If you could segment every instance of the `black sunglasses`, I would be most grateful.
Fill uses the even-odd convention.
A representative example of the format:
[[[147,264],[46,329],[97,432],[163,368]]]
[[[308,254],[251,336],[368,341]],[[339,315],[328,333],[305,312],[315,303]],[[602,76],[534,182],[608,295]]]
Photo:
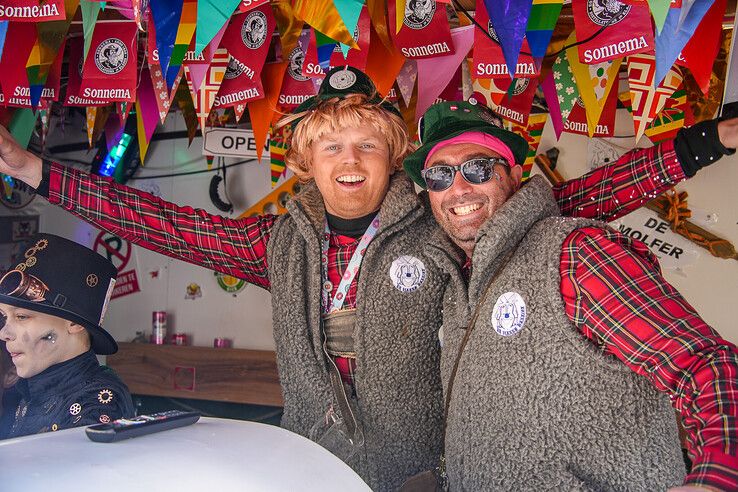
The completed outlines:
[[[438,192],[448,189],[452,184],[454,180],[456,172],[459,171],[464,179],[471,184],[481,184],[487,182],[493,178],[499,181],[503,178],[495,169],[495,165],[501,165],[509,167],[507,160],[500,157],[484,157],[480,158],[474,158],[457,165],[439,165],[430,167],[421,171],[421,175],[425,181],[428,190]]]

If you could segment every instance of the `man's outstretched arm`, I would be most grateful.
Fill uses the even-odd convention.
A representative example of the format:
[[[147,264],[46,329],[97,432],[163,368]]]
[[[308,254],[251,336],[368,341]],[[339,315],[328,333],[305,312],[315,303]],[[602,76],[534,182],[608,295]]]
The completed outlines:
[[[646,149],[636,149],[625,154],[615,162],[598,168],[578,178],[555,185],[553,191],[563,215],[597,219],[610,221],[633,211],[678,183],[695,175],[698,170],[715,162],[725,155],[732,155],[738,145],[738,117],[723,121],[711,120],[680,130],[674,141],[668,141]]]
[[[20,147],[4,127],[0,126],[0,172],[20,180],[37,189],[38,194],[94,225],[153,251],[243,279],[258,286],[269,288],[266,247],[275,216],[268,215],[254,218],[234,219],[210,214],[205,211],[176,205],[144,192],[118,184],[106,179],[43,160]]]

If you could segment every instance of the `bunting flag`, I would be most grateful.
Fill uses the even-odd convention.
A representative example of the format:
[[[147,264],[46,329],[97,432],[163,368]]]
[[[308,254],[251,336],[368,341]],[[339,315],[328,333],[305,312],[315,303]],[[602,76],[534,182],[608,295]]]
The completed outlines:
[[[474,37],[474,25],[452,29],[451,33],[454,52],[450,55],[416,60],[417,66],[418,96],[415,118],[419,119],[448,85],[471,48]]]
[[[336,47],[336,42],[330,38],[313,29],[311,32],[306,53],[305,54],[305,60],[302,67],[302,74],[307,77],[312,77],[323,76],[330,68],[331,63],[331,58]]]
[[[392,11],[394,12],[395,24],[394,22],[395,30],[395,34],[399,34],[400,30],[402,29],[403,23],[403,19],[405,15],[406,9],[406,0],[395,0],[395,7]],[[391,4],[388,8],[392,9]]]
[[[577,59],[576,47],[572,47],[557,56],[553,65],[552,70],[560,113],[564,120],[568,118],[569,114],[576,103],[579,93],[574,74],[571,61]],[[574,45],[576,41],[575,33],[572,33],[567,40],[566,45]]]
[[[214,156],[210,155],[205,155],[207,167],[208,170],[211,170],[214,162]]]
[[[98,17],[101,6],[99,2],[88,0],[80,0],[80,8],[82,15],[83,32],[84,42],[83,60],[86,60],[92,40],[93,33],[95,29],[95,25]]]
[[[714,0],[696,0],[680,28],[677,27],[680,13],[680,9],[670,9],[663,29],[656,38],[656,60],[655,83],[660,84],[697,28],[703,18],[712,4]]]
[[[30,89],[25,69],[26,63],[36,42],[37,35],[35,26],[27,22],[10,22],[7,32],[7,38],[12,41],[12,48],[8,47],[0,60],[0,71],[2,75],[0,83],[4,97],[4,105],[17,106],[25,106],[26,98],[30,103]]]
[[[177,86],[180,82],[181,78],[174,82],[170,96],[160,65],[158,63],[153,65],[149,64],[146,72],[150,75],[152,87],[155,93],[155,98],[158,109],[159,119],[163,125],[171,105],[174,94],[176,94]]]
[[[541,87],[547,104],[549,108],[552,123],[557,140],[559,139],[564,127],[564,125],[556,87],[556,81],[554,77],[553,70],[542,80]]]
[[[140,31],[145,31],[143,24],[143,13],[141,10],[141,4],[143,0],[131,0],[132,9],[133,15],[133,19],[136,23]]]
[[[594,136],[601,115],[613,86],[618,79],[618,73],[623,59],[618,59],[597,64],[585,65],[576,60],[576,52],[572,58],[568,58],[581,99],[583,101],[590,137]]]
[[[183,6],[183,0],[158,0],[150,3],[149,7],[150,11],[150,23],[154,23],[155,29],[154,28],[158,60],[164,74],[167,74],[177,34]]]
[[[479,103],[489,107],[497,107],[507,94],[512,82],[509,78],[501,79],[486,79],[472,78],[472,82],[473,98]]]
[[[340,47],[335,48],[330,58],[330,67],[349,65],[365,72],[371,40],[371,23],[368,10],[364,7],[361,11],[357,24],[353,31],[353,37],[359,48],[349,50],[347,55],[344,55]]]
[[[79,4],[79,0],[66,0],[64,6],[66,19],[57,21],[41,22],[36,24],[37,34],[36,41],[26,63],[26,70],[29,84],[31,104],[34,108],[38,105],[52,65],[58,58],[59,51],[63,49],[69,27]]]
[[[109,101],[124,101],[135,102],[138,78],[137,67],[137,37],[138,29],[134,21],[110,24],[98,24],[93,34],[90,47],[91,53],[85,60],[82,71],[83,75],[80,85],[80,93],[83,98],[92,97]]]
[[[168,87],[172,88],[175,82],[181,78],[180,69],[188,50],[194,34],[197,21],[197,0],[183,0],[181,13],[172,51],[168,66],[166,70],[166,82]]]
[[[228,22],[241,0],[197,0],[197,25],[195,37],[195,54],[199,55],[218,33]]]
[[[199,90],[206,73],[215,53],[219,47],[223,36],[226,31],[228,24],[224,24],[220,31],[213,37],[211,42],[199,55],[195,55],[194,46],[192,46],[192,51],[187,54],[184,65],[188,66],[190,71],[190,76],[195,89]]]
[[[349,33],[354,33],[358,23],[364,4],[364,0],[334,0],[334,4]],[[347,56],[351,46],[341,43],[340,45],[340,49],[344,57]],[[352,34],[352,38],[356,39]],[[358,45],[356,47],[358,50]]]
[[[414,60],[408,59],[403,66],[397,76],[396,83],[405,106],[409,105],[415,85],[417,77],[417,62]]]
[[[88,143],[89,148],[92,148],[93,144],[93,138],[95,122],[97,111],[97,107],[96,106],[92,107],[86,107],[86,127],[87,131]]]
[[[200,127],[204,132],[207,119],[223,80],[228,64],[230,57],[226,49],[218,49],[215,53],[199,90],[195,90],[191,79],[189,66],[185,65],[184,73],[189,88],[191,92],[195,110],[199,119]]]
[[[682,51],[682,57],[704,94],[708,94],[713,64],[719,51],[723,17],[727,7],[727,0],[715,0],[713,4],[702,19],[691,38]],[[734,86],[738,91],[738,81]]]
[[[694,118],[687,100],[686,91],[682,85],[676,90],[672,96],[668,98],[663,109],[646,128],[645,135],[655,144],[669,140],[673,140],[680,129],[685,126],[691,126],[694,122]],[[623,92],[618,95],[620,101],[630,114],[632,114],[631,97],[629,92]]]
[[[654,54],[640,54],[632,55],[627,58],[627,63],[631,100],[632,113],[634,120],[634,127],[637,141],[642,137],[648,125],[663,108],[667,100],[675,91],[682,82],[682,77],[677,68],[671,69],[661,83],[655,89],[655,69],[656,62]]]
[[[253,9],[269,4],[269,0],[242,0],[238,7],[239,12],[247,12]]]
[[[397,75],[406,61],[400,52],[394,49],[389,49],[382,43],[370,43],[366,69],[366,74],[371,78],[375,85],[379,94],[383,96],[387,96],[391,90],[395,82]]]
[[[497,35],[505,58],[509,73],[512,79],[515,72],[531,10],[532,0],[484,0],[487,12]]]
[[[522,126],[526,126],[527,124],[536,90],[538,86],[538,79],[521,78],[519,79],[513,79],[507,94],[494,109],[504,120],[516,123]]]
[[[4,48],[8,26],[9,21],[0,21],[0,57],[1,59]]]
[[[673,0],[648,0],[648,4],[655,23],[656,28],[658,33],[661,33],[668,13]]]
[[[274,118],[275,110],[280,92],[281,92],[281,86],[288,63],[274,63],[264,65],[261,75],[262,82],[265,92],[265,97],[259,100],[249,101],[248,106],[250,120],[255,139],[256,151],[258,159],[261,160],[262,156],[262,149],[264,149],[269,130],[270,124]]]
[[[247,108],[247,104],[245,103],[241,103],[234,106],[233,106],[235,118],[236,123],[240,123],[241,119]]]
[[[392,35],[395,47],[404,57],[417,59],[453,55],[453,42],[451,41],[450,28],[445,6],[433,0],[427,1],[413,1],[407,2],[402,19],[402,26],[400,30]],[[388,0],[389,22],[393,25],[396,16],[401,15],[393,7],[397,0]]]
[[[270,139],[269,147],[270,151],[270,164],[271,184],[273,189],[275,187],[280,177],[286,172],[285,157],[288,147],[286,143]]]
[[[476,29],[474,35],[473,63],[471,73],[474,78],[495,78],[510,79],[510,72],[496,32],[487,14],[483,0],[476,0],[476,14],[475,18],[479,25],[486,27],[487,33],[482,29]],[[537,77],[539,73],[534,58],[529,54],[530,48],[525,38],[522,44],[522,52],[517,61],[514,74],[515,78]]]
[[[136,120],[139,149],[141,162],[144,162],[152,135],[155,131],[157,124],[160,120],[159,109],[156,101],[157,97],[157,93],[152,84],[152,79],[149,71],[148,66],[144,66],[141,76],[139,87],[139,96],[136,101]]]
[[[293,7],[295,16],[335,41],[345,44],[351,48],[359,49],[352,35],[356,24],[349,30],[343,20],[337,8],[337,6],[334,0],[293,0]],[[359,13],[357,10],[357,20]]]
[[[522,177],[523,181],[529,179],[531,171],[542,135],[544,127],[548,117],[548,113],[534,113],[529,115],[527,126],[522,126],[515,123],[511,124],[512,131],[524,137],[529,144],[529,148],[523,166],[523,173]]]
[[[612,137],[615,133],[615,119],[617,106],[618,96],[617,90],[611,90],[608,95],[602,103],[603,107],[597,121],[594,122],[594,126],[590,123],[584,103],[581,97],[578,98],[568,117],[563,123],[563,132],[571,133],[595,137]]]
[[[47,50],[40,49],[40,35],[29,57],[26,68],[28,79],[30,94],[30,107],[34,108],[38,107],[42,99],[49,101],[58,101],[60,92],[61,73],[65,43],[67,38],[63,35],[61,37],[61,45],[56,47],[54,52],[55,58],[52,64],[45,67],[46,62],[41,60],[41,56],[37,56],[38,52]],[[30,63],[35,63],[32,67],[27,66]],[[44,69],[46,73],[41,73]]]
[[[197,133],[198,125],[198,116],[194,106],[194,103],[187,83],[183,83],[179,82],[177,90],[174,99],[183,117],[187,131],[189,145],[191,145]]]
[[[291,112],[310,97],[317,93],[317,88],[313,80],[309,77],[303,75],[303,67],[310,33],[310,29],[305,29],[300,37],[298,41],[298,45],[288,56],[288,66],[281,88],[281,92],[278,100],[279,110],[285,113]]]
[[[731,43],[729,50],[730,54],[726,64],[726,72],[724,76],[725,80],[725,86],[722,99],[722,106],[735,102],[738,102],[738,53],[735,51],[738,50],[738,14],[735,17],[732,33],[733,33]]]
[[[277,22],[277,27],[279,32],[281,48],[282,53],[291,53],[297,44],[303,29],[304,21],[296,16],[291,2],[287,1],[281,1],[274,3],[270,3]]]
[[[366,0],[367,11],[370,18],[372,27],[385,48],[390,50],[394,48],[390,36],[388,29],[387,19],[385,9],[386,4],[385,0]]]
[[[36,114],[30,109],[23,108],[14,111],[12,118],[8,125],[8,130],[22,149],[27,149],[32,134],[36,124]]]
[[[526,38],[533,58],[539,61],[537,65],[540,65],[540,61],[544,57],[560,14],[563,4],[563,0],[533,0],[531,10],[526,28]]]
[[[572,2],[572,9],[577,38],[583,41],[578,45],[579,58],[583,63],[590,64],[599,63],[637,53],[648,52],[654,52],[655,46],[650,11],[645,1],[635,1],[621,2],[617,0],[580,0]]]

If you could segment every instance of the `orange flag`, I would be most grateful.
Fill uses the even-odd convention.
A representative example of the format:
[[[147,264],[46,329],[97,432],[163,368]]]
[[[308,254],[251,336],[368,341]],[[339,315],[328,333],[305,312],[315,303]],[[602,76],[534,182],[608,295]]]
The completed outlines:
[[[261,160],[262,154],[266,141],[269,128],[273,118],[279,94],[281,90],[281,85],[288,62],[279,63],[265,64],[261,74],[265,95],[264,99],[259,99],[248,102],[249,114],[256,144],[257,159]]]
[[[386,96],[390,91],[396,79],[406,60],[399,51],[394,50],[390,50],[382,43],[374,42],[370,44],[366,70],[367,75],[372,79],[376,86],[378,91],[382,96]]]

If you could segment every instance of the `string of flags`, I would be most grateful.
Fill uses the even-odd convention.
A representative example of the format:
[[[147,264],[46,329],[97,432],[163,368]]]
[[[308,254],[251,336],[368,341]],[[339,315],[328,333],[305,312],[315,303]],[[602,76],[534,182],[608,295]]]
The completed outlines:
[[[470,96],[496,110],[509,124],[528,138],[533,156],[543,127],[549,116],[557,136],[566,132],[605,137],[614,135],[615,108],[625,106],[633,117],[633,134],[657,140],[673,134],[683,124],[709,117],[719,105],[735,102],[738,72],[726,61],[736,49],[735,17],[726,0],[468,0],[455,0],[107,0],[3,0],[0,11],[0,112],[29,111],[45,140],[53,105],[85,107],[90,145],[103,133],[113,139],[122,132],[129,114],[135,110],[142,160],[158,124],[174,109],[183,116],[190,139],[217,119],[236,126],[247,111],[259,149],[269,148],[273,185],[283,176],[288,137],[269,134],[275,121],[315,94],[328,68],[349,64],[367,72],[386,98],[398,105],[407,122],[416,121],[434,101]],[[471,91],[461,92],[465,77]],[[22,127],[33,132],[33,124]]]

